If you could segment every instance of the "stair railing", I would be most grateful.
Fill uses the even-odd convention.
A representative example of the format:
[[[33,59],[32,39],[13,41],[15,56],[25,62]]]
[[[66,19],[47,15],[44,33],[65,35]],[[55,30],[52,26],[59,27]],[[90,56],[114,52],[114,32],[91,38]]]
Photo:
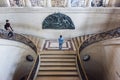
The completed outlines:
[[[79,52],[77,50],[77,55],[76,60],[77,68],[79,76],[80,79],[84,80],[88,80],[88,78],[86,74],[85,70],[82,64]]]
[[[7,31],[6,31],[2,29],[0,29],[0,39],[4,39],[11,40],[23,43],[31,48],[35,51],[37,58],[36,58],[32,68],[26,80],[34,80],[34,79],[36,75],[35,74],[37,73],[40,60],[39,59],[39,55],[37,53],[37,48],[33,42],[29,39],[22,35],[21,34],[13,33],[13,36],[11,37],[9,37]]]
[[[79,43],[75,43],[76,48],[76,54],[77,52],[76,59],[76,65],[78,73],[80,80],[88,80],[86,73],[81,61],[79,52],[79,48],[77,48],[81,45],[76,45],[77,44]],[[75,41],[75,40],[74,39],[74,41]]]
[[[85,40],[81,45],[79,49],[79,53],[85,48],[90,45],[97,42],[109,39],[116,38],[120,37],[120,27],[113,29],[108,31],[96,34]]]
[[[35,61],[35,63],[34,63],[30,73],[29,74],[26,80],[35,80],[36,77],[38,72],[40,59],[39,56],[40,55],[38,55]]]
[[[88,80],[85,70],[81,61],[83,59],[80,59],[80,54],[83,49],[92,44],[97,42],[109,39],[116,38],[120,37],[120,27],[113,29],[108,31],[96,34],[90,37],[83,42],[80,47],[78,52],[76,53],[78,53],[77,56],[77,61],[78,71],[80,75],[80,77],[84,80]]]
[[[13,33],[13,36],[11,37],[9,37],[7,31],[6,31],[2,29],[0,29],[0,39],[4,39],[11,40],[23,43],[29,46],[30,47],[37,53],[37,49],[33,42],[29,39],[21,35],[22,34]]]

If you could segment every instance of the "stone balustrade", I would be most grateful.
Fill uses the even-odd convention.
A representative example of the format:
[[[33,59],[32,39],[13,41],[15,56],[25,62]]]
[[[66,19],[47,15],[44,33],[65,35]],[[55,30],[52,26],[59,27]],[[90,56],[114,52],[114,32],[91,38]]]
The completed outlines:
[[[6,31],[2,29],[0,29],[0,39],[4,39],[16,41],[23,43],[29,46],[30,47],[37,53],[37,49],[33,42],[27,38],[22,35],[15,33],[14,32],[12,37],[9,37],[7,31]]]

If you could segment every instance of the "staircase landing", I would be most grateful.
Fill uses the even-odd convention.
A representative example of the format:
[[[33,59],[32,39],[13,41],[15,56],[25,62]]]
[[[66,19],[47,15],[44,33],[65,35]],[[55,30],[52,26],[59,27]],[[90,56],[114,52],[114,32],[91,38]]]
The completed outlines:
[[[57,40],[45,40],[44,43],[42,51],[59,51],[59,44]],[[63,44],[62,49],[64,51],[70,51],[75,50],[74,45],[72,41],[73,40],[65,40]]]

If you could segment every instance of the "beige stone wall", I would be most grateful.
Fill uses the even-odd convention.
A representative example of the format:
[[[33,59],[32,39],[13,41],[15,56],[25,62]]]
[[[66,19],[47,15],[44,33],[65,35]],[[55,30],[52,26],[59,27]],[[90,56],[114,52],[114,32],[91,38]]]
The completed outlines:
[[[120,38],[116,39],[118,40],[114,39],[113,39],[109,41],[102,42],[103,47],[104,45],[105,55],[105,63],[106,63],[104,67],[105,71],[105,79],[103,80],[120,80],[120,62],[119,64],[120,58],[119,59],[120,53]]]
[[[120,0],[116,0],[115,3],[115,7],[120,7]]]
[[[9,0],[0,0],[0,7],[9,7],[10,5]]]
[[[1,50],[0,59],[1,59],[0,62],[1,63],[0,70],[0,79],[3,80],[20,80],[20,78],[24,77],[22,76],[27,76],[28,74],[31,70],[32,66],[34,62],[34,61],[32,62],[27,61],[26,58],[27,55],[32,55],[35,61],[36,56],[36,53],[29,47],[22,43],[17,42],[8,40],[0,39],[0,52]]]
[[[89,46],[83,50],[81,54],[81,58],[83,58],[83,56],[87,54],[91,56],[90,60],[85,62],[84,60],[83,63],[85,67],[85,69],[90,80],[119,80],[120,78],[120,62],[119,64],[120,58],[119,59],[120,51],[119,53],[120,47],[120,38],[116,38],[118,39],[113,39],[100,42]]]
[[[120,0],[110,0],[108,6],[113,7],[120,7]]]
[[[2,28],[3,29],[5,22],[6,19],[9,19],[12,27],[13,27],[14,31],[15,32],[19,33],[30,34],[44,38],[53,39],[54,39],[58,38],[60,34],[64,35],[65,38],[69,38],[86,34],[90,34],[97,33],[109,30],[116,27],[119,27],[120,23],[120,9],[118,8],[70,8],[72,9],[66,8],[0,8],[0,28]],[[45,18],[49,15],[54,13],[56,12],[60,12],[64,14],[69,16],[72,20],[75,25],[75,30],[53,30],[49,29],[45,30],[42,29],[42,23]]]
[[[101,45],[100,43],[96,44],[95,44],[88,47],[83,50],[81,54],[80,52],[81,58],[83,60],[83,57],[86,55],[90,55],[90,60],[89,61],[82,61],[84,66],[85,68],[85,70],[89,79],[90,80],[104,80],[104,65],[105,55],[104,57],[105,53],[104,55],[104,49]]]

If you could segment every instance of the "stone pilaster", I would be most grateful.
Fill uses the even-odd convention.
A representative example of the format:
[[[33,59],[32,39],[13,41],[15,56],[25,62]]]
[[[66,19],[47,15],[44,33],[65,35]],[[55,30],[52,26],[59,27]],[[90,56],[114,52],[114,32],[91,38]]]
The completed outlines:
[[[68,7],[71,7],[71,0],[68,0]]]
[[[10,3],[9,0],[0,0],[0,7],[10,7]]]
[[[47,3],[47,7],[51,7],[51,0],[48,0]]]
[[[30,0],[25,0],[25,6],[27,7],[31,7],[31,3]]]

